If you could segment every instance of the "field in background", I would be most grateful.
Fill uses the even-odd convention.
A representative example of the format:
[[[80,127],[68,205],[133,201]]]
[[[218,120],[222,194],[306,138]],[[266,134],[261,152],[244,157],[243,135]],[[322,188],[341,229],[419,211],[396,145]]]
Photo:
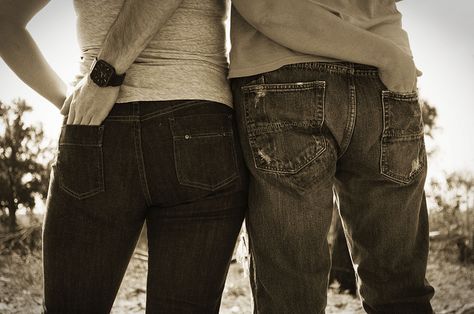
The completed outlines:
[[[427,274],[427,278],[436,290],[433,305],[437,314],[462,314],[473,313],[474,305],[474,263],[468,261],[460,262],[460,253],[456,237],[451,236],[444,232],[445,225],[437,226],[436,221],[441,220],[438,212],[431,215],[433,233]],[[41,287],[41,269],[40,252],[37,248],[30,251],[7,250],[3,248],[0,254],[0,313],[10,314],[27,314],[40,313],[42,296]],[[146,258],[142,252],[145,244],[141,243],[130,264],[113,308],[112,313],[122,314],[135,313],[144,313],[146,298]],[[251,296],[248,278],[244,276],[242,266],[237,263],[232,263],[225,287],[220,314],[227,314],[238,313],[247,314],[251,313]],[[338,294],[337,284],[333,284],[328,291],[328,302],[327,313],[351,313],[356,314],[363,313],[359,300],[346,293]]]

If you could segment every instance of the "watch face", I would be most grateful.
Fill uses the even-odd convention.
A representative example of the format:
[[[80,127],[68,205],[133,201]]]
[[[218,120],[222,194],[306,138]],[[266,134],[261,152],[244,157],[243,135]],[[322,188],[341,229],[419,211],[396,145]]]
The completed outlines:
[[[91,79],[99,86],[103,87],[108,86],[109,81],[114,72],[113,68],[106,63],[105,61],[101,60],[97,60],[97,61],[90,75]]]

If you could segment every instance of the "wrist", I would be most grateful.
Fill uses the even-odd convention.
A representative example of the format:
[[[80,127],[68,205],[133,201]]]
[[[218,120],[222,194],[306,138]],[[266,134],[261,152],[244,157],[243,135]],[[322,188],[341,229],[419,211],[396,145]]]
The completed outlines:
[[[125,73],[129,67],[123,63],[121,63],[119,59],[114,57],[105,55],[101,53],[100,52],[97,56],[97,57],[98,60],[102,60],[106,62],[114,68],[117,75],[121,75]]]
[[[117,71],[114,66],[110,64],[105,60],[96,58],[91,66],[91,70],[88,76],[88,80],[93,81],[97,86],[102,88],[105,87],[117,87],[123,84],[125,77],[125,73],[121,74],[117,74]]]
[[[103,60],[115,68],[116,74],[120,75],[126,72],[130,66],[130,64],[125,62],[124,59],[127,59],[124,54],[124,52],[120,49],[113,49],[108,47],[114,47],[114,45],[108,44],[109,38],[106,38],[104,42],[103,47],[99,52],[96,59]]]

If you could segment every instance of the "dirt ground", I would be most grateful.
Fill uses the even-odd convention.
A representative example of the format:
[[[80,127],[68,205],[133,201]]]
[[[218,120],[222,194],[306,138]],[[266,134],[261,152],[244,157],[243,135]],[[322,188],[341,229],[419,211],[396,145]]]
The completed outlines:
[[[474,264],[462,264],[457,261],[455,251],[446,248],[446,243],[432,242],[427,275],[428,280],[436,288],[436,293],[432,303],[437,314],[447,314],[472,313],[462,310],[474,304]],[[41,308],[41,269],[40,256],[37,254],[24,257],[14,254],[0,254],[0,314],[20,314],[39,313]],[[132,259],[113,308],[112,313],[144,313],[146,294],[145,288],[146,274],[146,262],[137,256]],[[237,263],[233,263],[230,269],[223,297],[220,313],[225,314],[239,313],[244,314],[251,313],[251,297],[248,279],[244,276],[242,267]],[[337,285],[332,285],[328,292],[328,300],[327,313],[364,313],[358,299],[346,294],[337,294]]]

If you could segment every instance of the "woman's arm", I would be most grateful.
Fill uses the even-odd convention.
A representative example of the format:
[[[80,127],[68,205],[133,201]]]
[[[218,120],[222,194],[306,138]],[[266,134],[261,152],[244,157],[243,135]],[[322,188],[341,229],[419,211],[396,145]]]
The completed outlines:
[[[416,79],[416,69],[412,58],[390,41],[368,31],[359,28],[341,19],[337,16],[309,0],[298,0],[294,1],[282,0],[232,0],[234,6],[246,21],[259,31],[274,41],[293,50],[309,54],[328,57],[351,62],[371,65],[379,68],[381,79],[390,90],[406,92],[415,89]]]
[[[13,71],[17,74],[20,79],[60,109],[66,96],[67,86],[50,66],[27,30],[26,26],[33,16],[43,8],[50,0],[0,0],[0,56]]]
[[[124,73],[133,63],[139,54],[143,51],[159,30],[174,13],[183,0],[124,0],[122,7],[115,21],[109,30],[97,58],[103,60],[112,65],[119,74]],[[86,75],[65,102],[61,112],[68,115],[67,124],[98,125],[104,120],[112,108],[119,94],[119,87],[99,87]]]

